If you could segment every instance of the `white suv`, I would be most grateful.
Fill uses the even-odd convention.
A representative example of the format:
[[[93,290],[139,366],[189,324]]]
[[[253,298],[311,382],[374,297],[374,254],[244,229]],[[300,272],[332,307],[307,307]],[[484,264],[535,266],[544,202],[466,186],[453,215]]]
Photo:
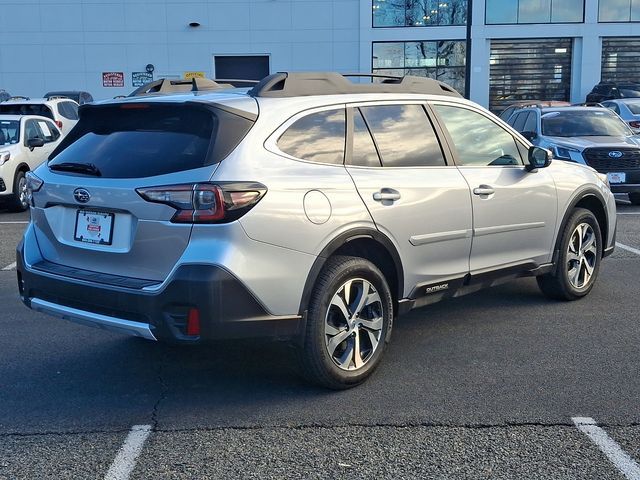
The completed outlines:
[[[12,97],[11,99],[0,104],[0,114],[21,115],[39,115],[47,118],[53,121],[61,132],[63,137],[73,128],[78,121],[78,109],[79,105],[74,101],[68,98],[60,97],[48,99],[30,99],[26,97]]]
[[[61,138],[61,133],[50,119],[41,116],[29,115],[0,115],[0,204],[16,211],[22,211],[28,208],[25,176],[26,172],[34,169],[42,163],[59,143]]]

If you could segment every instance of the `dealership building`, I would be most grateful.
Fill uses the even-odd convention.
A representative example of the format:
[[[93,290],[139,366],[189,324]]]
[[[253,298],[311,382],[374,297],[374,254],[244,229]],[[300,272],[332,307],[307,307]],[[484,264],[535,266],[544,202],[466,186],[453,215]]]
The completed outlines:
[[[51,90],[87,90],[98,100],[127,94],[144,81],[165,77],[258,78],[277,71],[325,70],[403,75],[424,75],[444,80],[482,105],[498,110],[513,100],[542,99],[582,101],[593,86],[601,80],[640,81],[640,0],[472,0],[408,0],[218,0],[181,2],[166,0],[10,0],[3,2],[3,27],[0,33],[0,86],[14,95],[40,96]]]

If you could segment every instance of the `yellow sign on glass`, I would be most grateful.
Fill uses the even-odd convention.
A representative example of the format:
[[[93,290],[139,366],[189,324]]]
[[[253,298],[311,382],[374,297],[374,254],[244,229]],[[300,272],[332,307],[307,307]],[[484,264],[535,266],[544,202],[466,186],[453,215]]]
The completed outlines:
[[[186,71],[188,72],[184,72],[183,78],[187,79],[198,78],[205,78],[205,72],[201,71]]]

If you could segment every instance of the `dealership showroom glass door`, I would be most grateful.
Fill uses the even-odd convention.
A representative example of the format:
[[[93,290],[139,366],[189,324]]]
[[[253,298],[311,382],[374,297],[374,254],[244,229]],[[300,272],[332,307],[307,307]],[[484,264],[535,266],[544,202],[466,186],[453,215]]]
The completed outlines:
[[[545,39],[519,39],[491,40],[490,73],[490,109],[495,112],[499,112],[512,104],[530,100],[549,100],[570,101],[571,75],[572,43],[571,38],[549,38]]]

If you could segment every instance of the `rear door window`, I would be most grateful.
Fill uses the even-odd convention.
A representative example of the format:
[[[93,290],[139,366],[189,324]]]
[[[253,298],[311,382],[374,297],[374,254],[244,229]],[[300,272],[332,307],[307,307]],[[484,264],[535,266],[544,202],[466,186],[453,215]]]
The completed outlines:
[[[362,113],[370,129],[379,151],[383,166],[388,167],[444,166],[445,160],[438,139],[422,105],[414,104],[407,104],[403,105],[384,105],[365,107],[361,107]]]
[[[513,122],[510,122],[514,129],[520,132],[524,131],[523,129],[526,118],[527,118],[528,112],[521,112],[514,116]]]
[[[342,164],[344,160],[346,123],[345,118],[345,108],[330,110],[309,114],[297,120],[281,135],[277,142],[278,148],[284,153],[296,158],[317,163],[334,164]]]
[[[43,120],[38,120],[37,123],[39,128],[43,135],[43,139],[45,140],[45,143],[55,142],[60,136],[60,134],[56,126],[52,122]]]
[[[537,116],[535,112],[534,111],[530,111],[525,121],[522,132],[537,132]]]
[[[231,153],[253,125],[252,121],[221,109],[213,108],[156,104],[125,104],[105,107],[97,106],[87,106],[78,124],[53,152],[49,166],[66,162],[94,164],[105,178],[142,178],[199,168],[219,162]]]
[[[57,106],[58,113],[65,118],[72,120],[77,120],[78,118],[77,109],[73,103],[69,102],[59,102]]]

